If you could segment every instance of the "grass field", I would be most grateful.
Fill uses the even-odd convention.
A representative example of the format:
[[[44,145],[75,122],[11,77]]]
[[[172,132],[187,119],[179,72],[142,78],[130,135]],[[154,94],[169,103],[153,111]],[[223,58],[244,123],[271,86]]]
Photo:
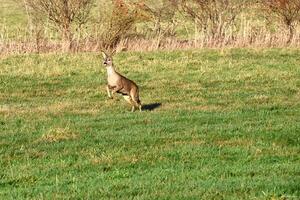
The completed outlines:
[[[122,53],[114,57],[118,70],[137,82],[141,88],[141,99],[145,106],[143,112],[130,113],[130,108],[121,97],[111,100],[106,97],[105,87],[106,79],[100,56],[95,54],[83,54],[69,55],[57,54],[10,56],[0,59],[0,199],[209,199],[300,199],[300,51],[289,49],[254,50],[246,49],[223,50],[200,50],[141,53]]]

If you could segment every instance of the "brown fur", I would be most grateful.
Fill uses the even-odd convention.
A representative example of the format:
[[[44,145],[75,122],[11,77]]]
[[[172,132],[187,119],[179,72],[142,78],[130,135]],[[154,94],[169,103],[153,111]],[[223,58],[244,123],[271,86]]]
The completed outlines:
[[[106,67],[107,71],[107,79],[108,83],[106,88],[109,97],[112,98],[114,93],[118,93],[122,95],[126,101],[132,105],[132,111],[135,111],[136,107],[138,107],[140,111],[142,106],[139,97],[139,89],[136,83],[122,75],[116,71],[113,65],[112,57],[108,56],[106,55],[108,54],[103,53],[104,63]]]

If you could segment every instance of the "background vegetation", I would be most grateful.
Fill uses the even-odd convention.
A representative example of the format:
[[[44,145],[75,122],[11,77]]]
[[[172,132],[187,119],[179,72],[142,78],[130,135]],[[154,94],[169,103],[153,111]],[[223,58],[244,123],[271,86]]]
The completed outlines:
[[[119,51],[128,50],[185,49],[189,48],[210,47],[299,47],[300,41],[299,23],[300,19],[300,2],[296,0],[261,0],[257,1],[233,0],[159,0],[155,1],[149,0],[114,0],[110,1],[98,0],[52,0],[48,1],[28,0],[19,1],[9,0],[1,0],[5,2],[1,6],[2,13],[0,34],[1,38],[0,47],[2,53],[17,52],[82,51],[98,51],[102,48],[110,49],[116,47]]]

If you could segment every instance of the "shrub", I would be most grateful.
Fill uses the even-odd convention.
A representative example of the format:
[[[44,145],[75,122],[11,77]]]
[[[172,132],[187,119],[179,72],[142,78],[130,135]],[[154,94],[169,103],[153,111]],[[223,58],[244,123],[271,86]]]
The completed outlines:
[[[86,23],[94,0],[25,0],[26,4],[30,9],[30,13],[34,20],[33,21],[36,27],[40,27],[39,23],[43,23],[48,19],[58,29],[61,34],[62,39],[64,42],[63,48],[66,52],[72,49],[73,32],[73,27],[79,27]]]
[[[279,21],[280,24],[284,24],[287,29],[289,33],[289,34],[287,41],[287,45],[291,43],[294,36],[296,23],[300,20],[300,1],[298,0],[261,0],[262,7],[266,14],[266,17],[270,20],[275,21],[275,20]]]

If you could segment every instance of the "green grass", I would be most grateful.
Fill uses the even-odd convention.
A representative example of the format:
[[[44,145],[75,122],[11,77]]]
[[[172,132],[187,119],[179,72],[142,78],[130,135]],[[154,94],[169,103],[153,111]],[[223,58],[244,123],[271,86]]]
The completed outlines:
[[[300,66],[300,51],[288,49],[256,50],[233,50],[205,50],[141,53],[122,53],[115,57],[117,68],[124,74],[137,82],[141,88],[141,99],[144,104],[162,103],[156,110],[131,113],[129,105],[120,97],[111,100],[106,97],[105,86],[105,70],[98,55],[92,54],[65,55],[59,54],[10,56],[0,59],[0,199],[198,199],[298,199],[300,195]]]
[[[1,0],[0,3],[0,35],[2,40],[11,39],[17,39],[18,37],[26,35],[27,22],[28,18],[27,19],[26,13],[23,7],[23,1],[17,2],[19,1],[11,0]]]

